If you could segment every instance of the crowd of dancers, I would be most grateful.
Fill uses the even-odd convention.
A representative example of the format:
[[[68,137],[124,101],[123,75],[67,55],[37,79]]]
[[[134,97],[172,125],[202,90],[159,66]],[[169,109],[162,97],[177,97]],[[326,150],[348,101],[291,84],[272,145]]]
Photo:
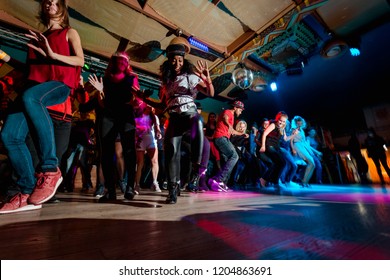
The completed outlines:
[[[41,23],[48,29],[42,33],[31,31],[25,36],[29,37],[27,63],[23,64],[0,49],[0,60],[11,65],[23,74],[13,86],[18,95],[4,103],[1,137],[12,171],[9,194],[0,207],[1,214],[40,209],[43,203],[53,201],[58,191],[73,191],[77,167],[82,171],[82,192],[92,191],[91,168],[95,164],[97,172],[94,194],[103,203],[117,200],[117,189],[123,193],[124,199],[133,200],[145,187],[159,193],[167,189],[166,204],[175,204],[181,191],[200,192],[210,191],[225,192],[244,187],[249,183],[258,188],[273,186],[276,190],[296,183],[301,187],[309,187],[314,173],[316,183],[322,184],[322,154],[315,139],[316,130],[311,129],[307,138],[305,118],[296,115],[290,121],[286,112],[277,112],[275,118],[262,120],[260,127],[255,123],[248,127],[247,122],[239,117],[245,108],[243,101],[235,100],[230,108],[218,113],[209,113],[205,124],[201,114],[201,104],[195,101],[199,92],[212,98],[215,94],[207,63],[199,59],[194,66],[186,57],[190,50],[190,45],[185,39],[178,37],[172,40],[166,50],[166,59],[160,67],[161,83],[158,101],[152,99],[140,87],[137,76],[130,67],[130,57],[124,52],[118,51],[113,54],[103,76],[92,74],[88,77],[88,82],[84,83],[81,73],[84,59],[80,38],[76,30],[69,26],[68,11],[64,0],[43,0],[39,14]],[[88,84],[90,93],[83,87]]]

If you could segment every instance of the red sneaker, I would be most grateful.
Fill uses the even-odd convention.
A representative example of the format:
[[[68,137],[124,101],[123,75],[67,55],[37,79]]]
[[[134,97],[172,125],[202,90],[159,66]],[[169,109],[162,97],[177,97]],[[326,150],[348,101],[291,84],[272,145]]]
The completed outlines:
[[[0,214],[12,213],[24,211],[28,211],[32,210],[41,209],[41,205],[28,204],[28,199],[30,195],[26,194],[18,193],[8,202],[4,204],[0,207]]]
[[[60,171],[58,167],[56,172],[47,172],[36,174],[37,180],[35,188],[33,192],[29,198],[29,203],[36,205],[41,204],[47,201],[55,195],[57,189],[61,183],[63,179]]]

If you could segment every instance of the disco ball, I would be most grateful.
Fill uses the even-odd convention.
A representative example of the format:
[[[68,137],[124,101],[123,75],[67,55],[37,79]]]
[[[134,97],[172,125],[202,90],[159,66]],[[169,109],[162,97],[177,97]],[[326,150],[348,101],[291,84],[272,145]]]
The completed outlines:
[[[251,70],[242,68],[238,68],[234,70],[232,74],[232,82],[237,86],[242,89],[246,89],[250,87],[252,85],[253,81],[253,74]]]

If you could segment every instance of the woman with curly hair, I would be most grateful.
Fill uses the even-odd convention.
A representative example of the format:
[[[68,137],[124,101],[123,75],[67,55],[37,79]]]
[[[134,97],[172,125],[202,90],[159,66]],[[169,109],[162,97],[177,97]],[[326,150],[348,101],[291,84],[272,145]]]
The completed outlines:
[[[164,145],[169,194],[165,203],[172,204],[176,203],[180,185],[180,173],[181,145],[182,139],[189,131],[191,140],[191,150],[193,166],[194,169],[193,174],[199,174],[199,168],[201,161],[203,146],[203,125],[195,103],[196,96],[199,91],[211,97],[214,97],[214,90],[208,68],[207,62],[199,60],[195,67],[190,61],[185,58],[185,54],[190,52],[190,46],[186,39],[179,37],[172,40],[166,50],[167,59],[160,67],[162,83],[160,94],[161,101],[169,115],[169,123],[165,132]]]

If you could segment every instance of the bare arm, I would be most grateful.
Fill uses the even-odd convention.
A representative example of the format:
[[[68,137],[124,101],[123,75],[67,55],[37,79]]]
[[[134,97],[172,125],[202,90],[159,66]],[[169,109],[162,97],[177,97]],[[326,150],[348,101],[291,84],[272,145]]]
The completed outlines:
[[[275,129],[275,124],[273,123],[271,123],[265,130],[262,135],[261,143],[262,143],[260,150],[260,152],[265,152],[266,149],[265,144],[267,135],[274,129]]]

